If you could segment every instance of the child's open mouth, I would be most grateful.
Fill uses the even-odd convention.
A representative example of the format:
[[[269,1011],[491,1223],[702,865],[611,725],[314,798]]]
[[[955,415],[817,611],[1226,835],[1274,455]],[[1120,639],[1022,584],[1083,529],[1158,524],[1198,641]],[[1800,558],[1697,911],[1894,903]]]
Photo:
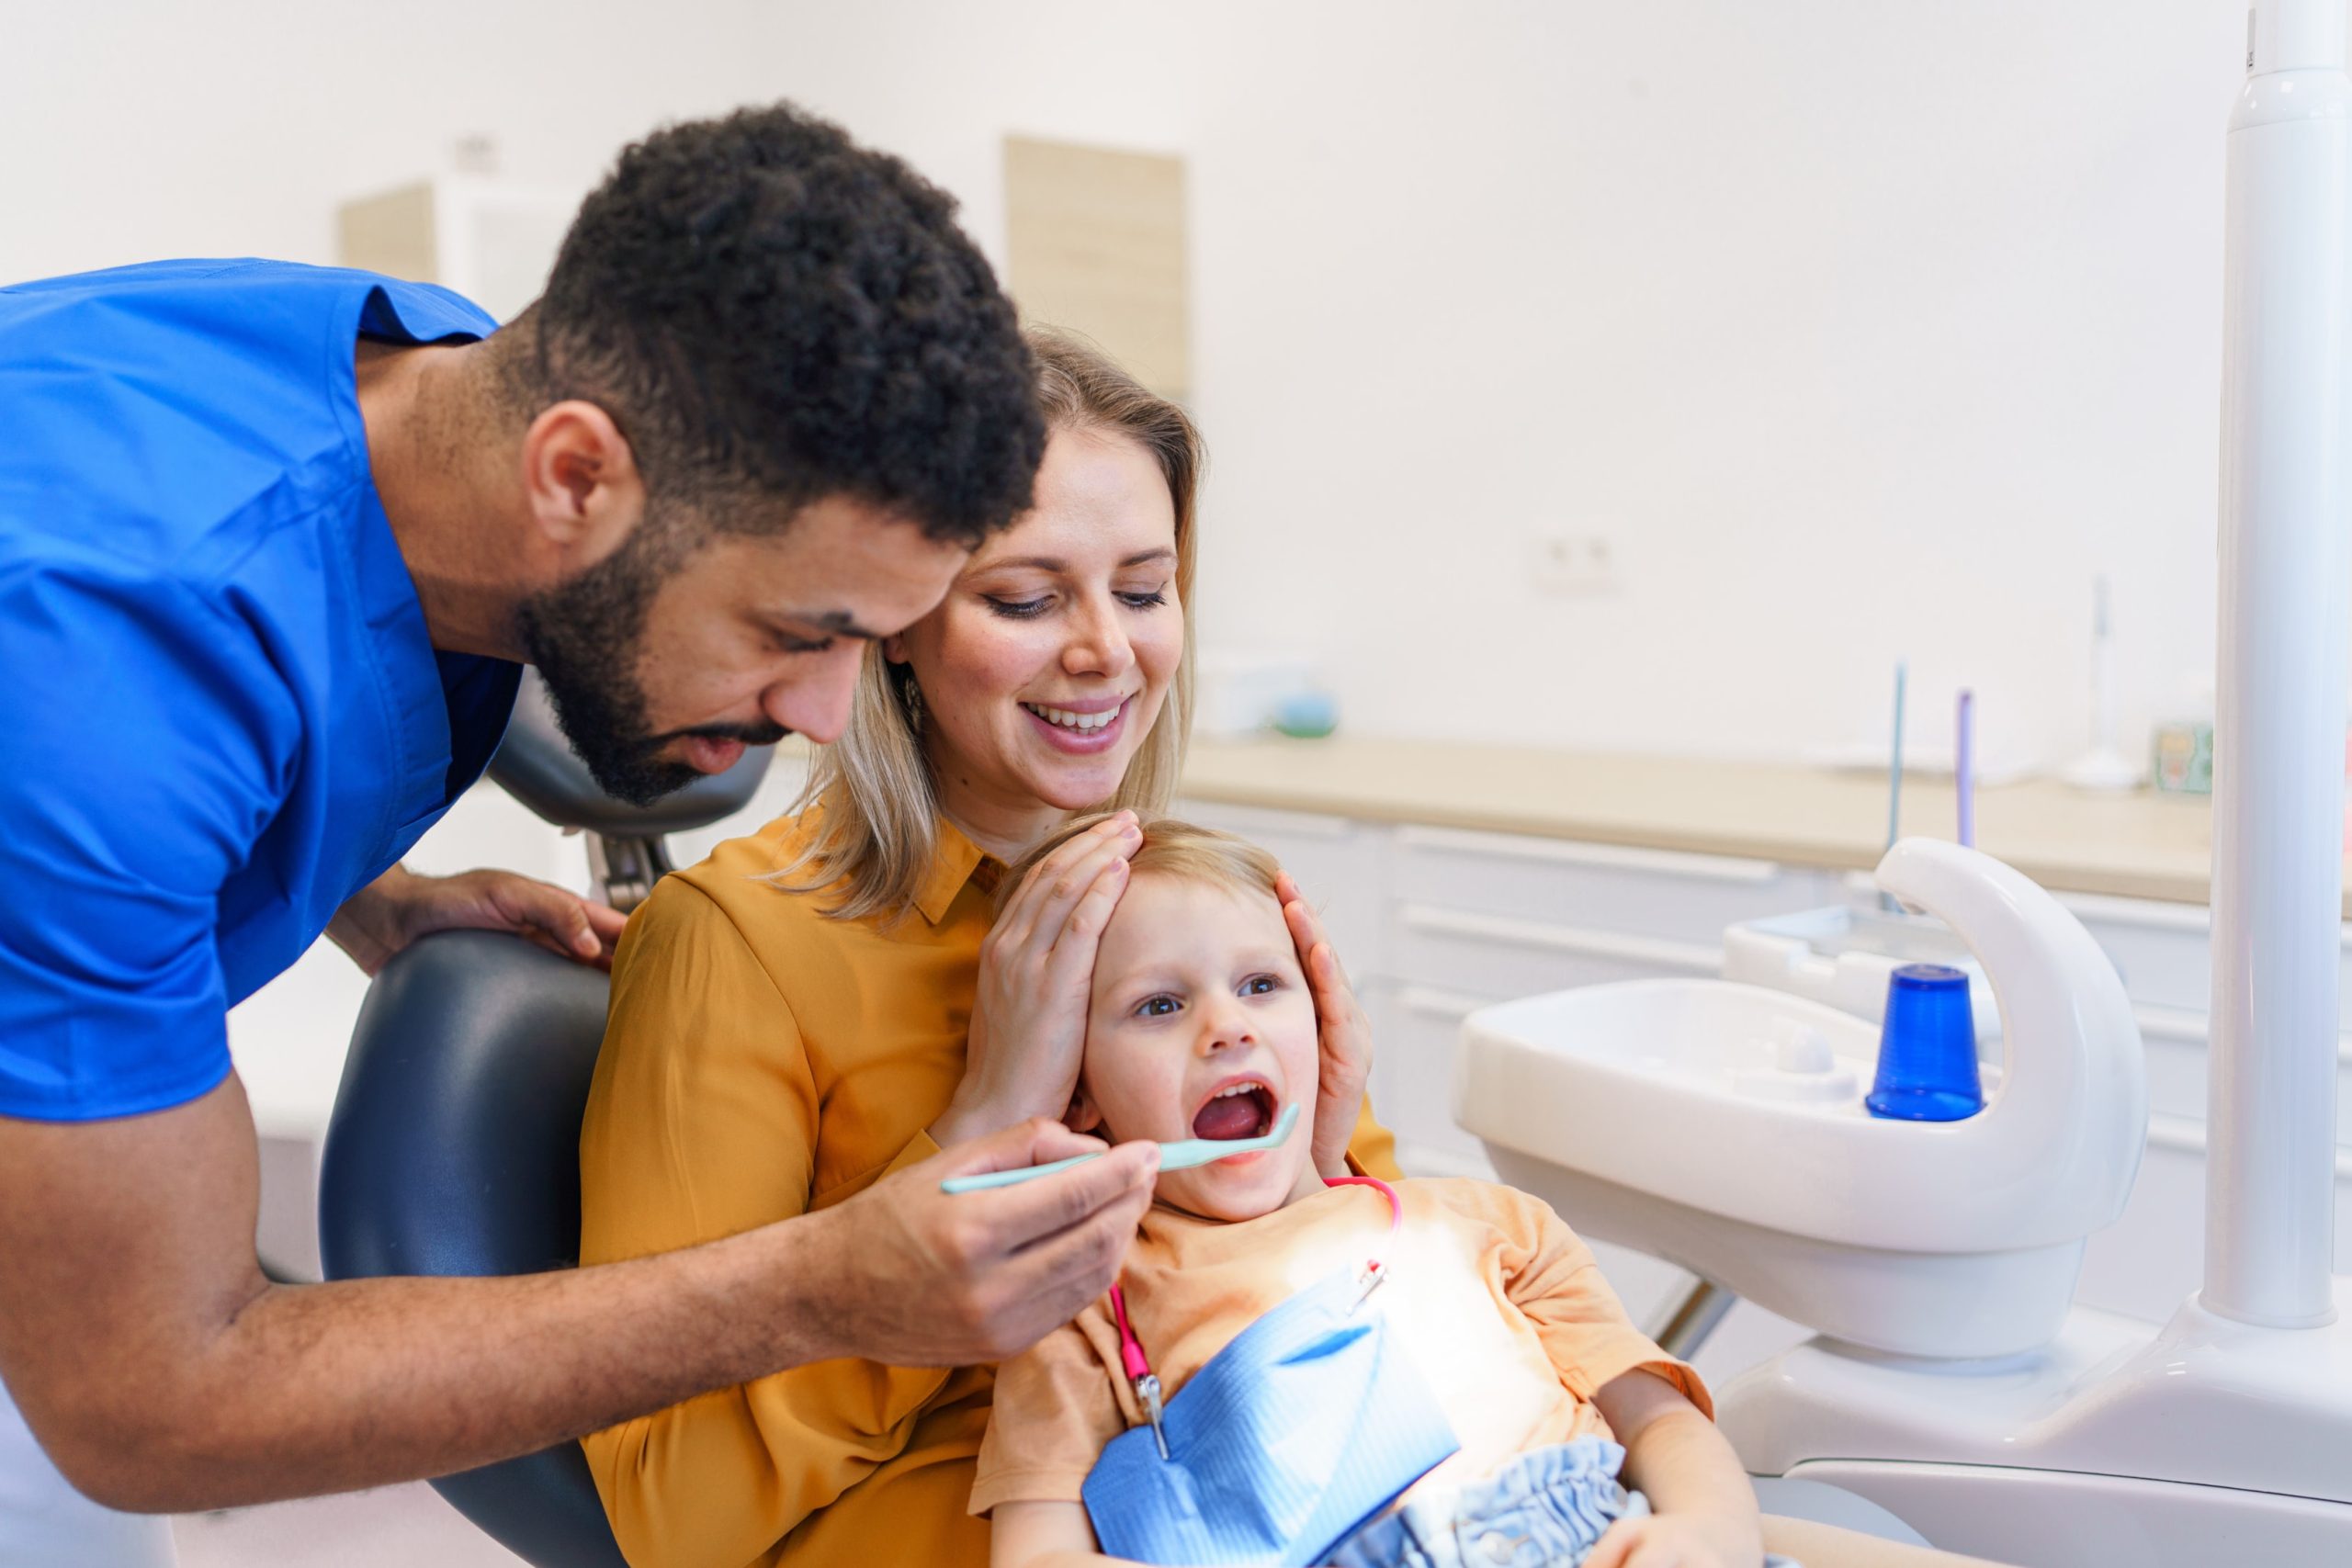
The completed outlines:
[[[1192,1124],[1194,1136],[1206,1140],[1224,1141],[1251,1138],[1262,1135],[1272,1128],[1278,1109],[1272,1089],[1261,1078],[1252,1077],[1233,1080],[1216,1089],[1196,1113]]]

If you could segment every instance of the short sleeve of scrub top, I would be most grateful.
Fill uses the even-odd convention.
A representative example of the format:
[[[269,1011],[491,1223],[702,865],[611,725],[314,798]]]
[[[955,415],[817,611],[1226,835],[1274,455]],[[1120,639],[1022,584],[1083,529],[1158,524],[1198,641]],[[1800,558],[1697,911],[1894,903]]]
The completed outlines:
[[[0,1115],[78,1121],[166,1108],[207,1093],[228,1075],[226,1010],[299,956],[345,898],[394,863],[487,762],[510,709],[517,671],[503,661],[436,653],[369,475],[350,360],[360,334],[411,341],[484,336],[495,323],[453,295],[357,274],[253,263],[174,263],[0,289]]]

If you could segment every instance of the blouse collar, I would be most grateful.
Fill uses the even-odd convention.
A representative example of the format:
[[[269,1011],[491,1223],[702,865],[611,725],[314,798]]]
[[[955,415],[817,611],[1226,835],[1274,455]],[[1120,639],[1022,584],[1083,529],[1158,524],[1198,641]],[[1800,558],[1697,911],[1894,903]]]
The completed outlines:
[[[926,920],[935,927],[943,922],[959,893],[967,883],[977,883],[983,893],[992,895],[1005,869],[1003,863],[987,853],[944,817],[936,818],[936,843],[933,858],[917,890],[914,904]]]

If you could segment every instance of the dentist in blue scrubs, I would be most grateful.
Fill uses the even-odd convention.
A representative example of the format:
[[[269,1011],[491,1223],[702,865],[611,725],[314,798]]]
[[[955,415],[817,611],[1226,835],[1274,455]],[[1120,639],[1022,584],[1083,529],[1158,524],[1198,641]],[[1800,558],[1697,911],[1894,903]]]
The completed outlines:
[[[1103,1290],[1150,1192],[1142,1147],[977,1201],[942,1196],[942,1175],[1057,1158],[1091,1143],[1038,1125],[950,1152],[837,1207],[668,1257],[535,1277],[273,1285],[255,1263],[256,1143],[226,1046],[224,1014],[325,933],[370,972],[421,934],[458,925],[506,929],[591,964],[609,953],[616,914],[506,873],[413,876],[399,860],[478,775],[499,741],[524,662],[540,668],[571,739],[608,791],[645,802],[793,729],[826,740],[842,728],[864,647],[927,612],[975,545],[1025,507],[1043,438],[1012,312],[940,192],[825,124],[783,106],[670,129],[630,149],[579,215],[541,299],[507,329],[449,292],[362,274],[248,261],[162,263],[0,288],[0,1562],[126,1564],[169,1561],[161,1514],[378,1484],[489,1462],[783,1368],[842,1355],[929,1366],[989,1360],[1028,1344]]]

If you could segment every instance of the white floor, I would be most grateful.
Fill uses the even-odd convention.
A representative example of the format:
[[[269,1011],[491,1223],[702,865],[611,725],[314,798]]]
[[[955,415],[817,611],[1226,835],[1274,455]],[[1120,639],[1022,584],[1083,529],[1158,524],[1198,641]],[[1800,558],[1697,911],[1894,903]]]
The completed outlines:
[[[182,1568],[516,1568],[524,1561],[503,1549],[445,1504],[427,1485],[418,1483],[357,1494],[175,1517],[172,1525]]]

